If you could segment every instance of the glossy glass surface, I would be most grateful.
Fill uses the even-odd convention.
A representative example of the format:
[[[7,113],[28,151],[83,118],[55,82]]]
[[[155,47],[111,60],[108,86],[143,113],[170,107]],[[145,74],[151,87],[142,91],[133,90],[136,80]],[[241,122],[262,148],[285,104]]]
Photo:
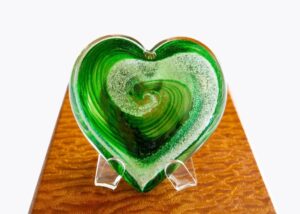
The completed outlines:
[[[74,66],[70,84],[70,94],[72,109],[80,128],[91,143],[105,158],[117,158],[123,162],[126,169],[122,177],[137,190],[144,192],[152,189],[165,178],[164,167],[173,160],[185,161],[202,145],[215,129],[224,111],[226,96],[226,89],[221,69],[215,57],[209,49],[198,41],[187,38],[175,38],[163,41],[157,45],[150,51],[145,50],[140,43],[131,38],[123,36],[108,36],[99,39],[90,44],[79,56]],[[120,173],[123,172],[123,167],[116,164],[112,166]]]

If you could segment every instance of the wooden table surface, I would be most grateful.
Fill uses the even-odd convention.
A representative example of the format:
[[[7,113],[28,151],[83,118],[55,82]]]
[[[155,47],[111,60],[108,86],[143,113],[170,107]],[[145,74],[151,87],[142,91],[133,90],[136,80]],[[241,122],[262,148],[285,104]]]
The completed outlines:
[[[229,95],[225,113],[220,124],[215,132],[205,144],[193,157],[196,172],[198,181],[198,185],[179,192],[175,191],[169,181],[165,180],[153,190],[147,193],[141,193],[137,192],[122,180],[116,190],[112,190],[94,186],[94,178],[98,154],[84,137],[77,125],[70,108],[68,93],[65,97],[57,123],[32,202],[30,212],[35,213],[161,213],[275,213],[273,206],[259,171],[231,99]]]

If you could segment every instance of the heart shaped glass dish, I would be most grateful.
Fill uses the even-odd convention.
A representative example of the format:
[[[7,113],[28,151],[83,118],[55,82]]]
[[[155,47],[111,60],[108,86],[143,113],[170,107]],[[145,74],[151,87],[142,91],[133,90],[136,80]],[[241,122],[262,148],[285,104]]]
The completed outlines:
[[[138,190],[144,192],[151,190],[165,178],[164,167],[173,160],[185,161],[197,151],[214,131],[218,124],[224,111],[226,99],[226,88],[223,75],[219,64],[215,56],[205,45],[191,38],[179,37],[168,39],[158,43],[152,50],[147,50],[136,40],[126,36],[115,35],[103,37],[91,43],[79,56],[74,66],[69,87],[71,105],[74,115],[81,130],[92,145],[105,159],[116,158],[124,163],[125,169],[117,164],[112,164],[113,168],[130,184]]]

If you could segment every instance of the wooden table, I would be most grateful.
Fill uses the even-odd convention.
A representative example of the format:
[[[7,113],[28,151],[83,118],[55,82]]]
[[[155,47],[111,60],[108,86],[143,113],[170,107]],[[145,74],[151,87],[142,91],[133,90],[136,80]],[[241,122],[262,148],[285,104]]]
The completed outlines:
[[[79,129],[72,114],[67,93],[65,97],[57,123],[45,161],[31,206],[30,212],[37,213],[152,213],[275,213],[273,206],[259,171],[242,127],[229,95],[225,113],[220,124],[215,132],[205,144],[193,157],[198,182],[198,186],[176,192],[167,179],[149,193],[138,193],[124,181],[121,181],[115,192],[109,189],[94,186],[94,178],[98,154],[87,141]]]

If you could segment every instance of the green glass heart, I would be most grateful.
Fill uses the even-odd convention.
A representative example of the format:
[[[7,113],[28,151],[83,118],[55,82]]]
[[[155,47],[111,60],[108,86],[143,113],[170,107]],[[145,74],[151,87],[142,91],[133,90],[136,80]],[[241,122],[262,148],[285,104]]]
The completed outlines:
[[[198,149],[212,133],[216,127],[224,111],[226,96],[226,89],[222,72],[216,58],[208,48],[199,42],[188,38],[174,38],[161,42],[150,51],[145,50],[141,44],[134,39],[124,36],[108,36],[99,39],[90,44],[81,54],[76,61],[73,71],[70,84],[70,94],[72,110],[81,129],[87,138],[97,150],[107,159],[113,157],[123,161],[126,168],[123,178],[136,189],[143,192],[149,191],[165,178],[164,169],[169,162],[175,159],[185,161]],[[119,165],[112,165],[119,174],[123,171]]]

